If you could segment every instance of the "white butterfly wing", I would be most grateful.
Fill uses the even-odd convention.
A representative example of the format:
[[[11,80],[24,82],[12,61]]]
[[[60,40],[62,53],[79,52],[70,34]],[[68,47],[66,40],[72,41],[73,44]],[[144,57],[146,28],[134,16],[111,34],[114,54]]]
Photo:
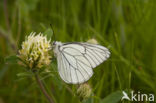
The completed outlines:
[[[82,43],[64,43],[63,45],[58,48],[59,53],[57,56],[59,74],[60,76],[65,82],[73,84],[79,84],[84,82],[88,80],[93,74],[93,70],[91,70],[100,64],[107,59],[110,55],[110,53],[108,49],[102,46],[94,44]]]

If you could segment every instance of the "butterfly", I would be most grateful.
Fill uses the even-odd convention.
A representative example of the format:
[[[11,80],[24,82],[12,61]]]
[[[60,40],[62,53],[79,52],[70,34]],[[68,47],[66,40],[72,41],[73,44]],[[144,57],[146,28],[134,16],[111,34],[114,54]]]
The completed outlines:
[[[83,83],[87,81],[92,77],[93,73],[93,68],[94,68],[106,60],[110,57],[110,53],[108,49],[106,47],[96,44],[85,43],[79,42],[73,42],[63,43],[56,41],[55,40],[52,44],[53,49],[55,57],[57,58],[58,71],[60,76],[64,82],[65,81],[66,83],[75,84],[79,84]]]

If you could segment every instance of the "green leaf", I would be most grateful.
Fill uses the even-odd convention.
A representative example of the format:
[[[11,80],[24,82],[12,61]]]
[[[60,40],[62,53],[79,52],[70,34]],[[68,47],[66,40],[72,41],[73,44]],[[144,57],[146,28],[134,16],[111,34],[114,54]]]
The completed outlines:
[[[116,103],[120,101],[122,97],[123,96],[122,91],[118,91],[114,92],[109,95],[100,101],[100,103]]]
[[[21,72],[23,73],[18,73],[17,76],[20,77],[26,77],[33,76],[33,73],[27,72]]]
[[[47,39],[50,40],[53,35],[53,30],[49,28],[43,33],[46,37],[47,35]]]
[[[94,103],[94,98],[91,98],[90,96],[90,98],[83,100],[82,103]]]
[[[15,63],[16,64],[19,59],[16,55],[11,55],[13,56],[9,56],[5,58],[5,62],[8,63],[14,64]]]

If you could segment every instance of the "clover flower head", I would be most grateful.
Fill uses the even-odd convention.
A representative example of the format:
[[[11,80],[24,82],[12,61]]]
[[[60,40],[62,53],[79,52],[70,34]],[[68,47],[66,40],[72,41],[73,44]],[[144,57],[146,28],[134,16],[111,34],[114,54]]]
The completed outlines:
[[[82,98],[82,100],[85,99],[86,99],[90,97],[92,93],[92,89],[89,84],[85,83],[83,84],[81,84],[77,90],[77,93],[81,100]]]
[[[36,35],[36,34],[37,33],[33,32],[28,36],[27,36],[25,41],[22,43],[22,47],[19,51],[19,55],[18,55],[21,60],[26,63],[28,67],[29,65],[29,68],[40,68],[44,65],[46,65],[50,64],[50,60],[51,56],[50,56],[49,52],[51,48],[50,41],[52,40],[47,40],[46,36],[42,36],[44,35],[41,33],[40,33]]]
[[[86,42],[93,44],[98,44],[97,40],[93,38],[91,39],[90,39]]]

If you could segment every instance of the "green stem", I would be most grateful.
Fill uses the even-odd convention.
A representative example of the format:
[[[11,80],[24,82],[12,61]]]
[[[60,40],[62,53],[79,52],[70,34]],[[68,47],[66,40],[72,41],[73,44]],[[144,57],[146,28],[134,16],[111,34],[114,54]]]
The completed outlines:
[[[46,91],[43,85],[43,84],[39,78],[38,74],[36,72],[35,76],[35,80],[36,78],[37,83],[39,86],[41,90],[47,99],[48,99],[49,103],[54,103],[52,99]]]

